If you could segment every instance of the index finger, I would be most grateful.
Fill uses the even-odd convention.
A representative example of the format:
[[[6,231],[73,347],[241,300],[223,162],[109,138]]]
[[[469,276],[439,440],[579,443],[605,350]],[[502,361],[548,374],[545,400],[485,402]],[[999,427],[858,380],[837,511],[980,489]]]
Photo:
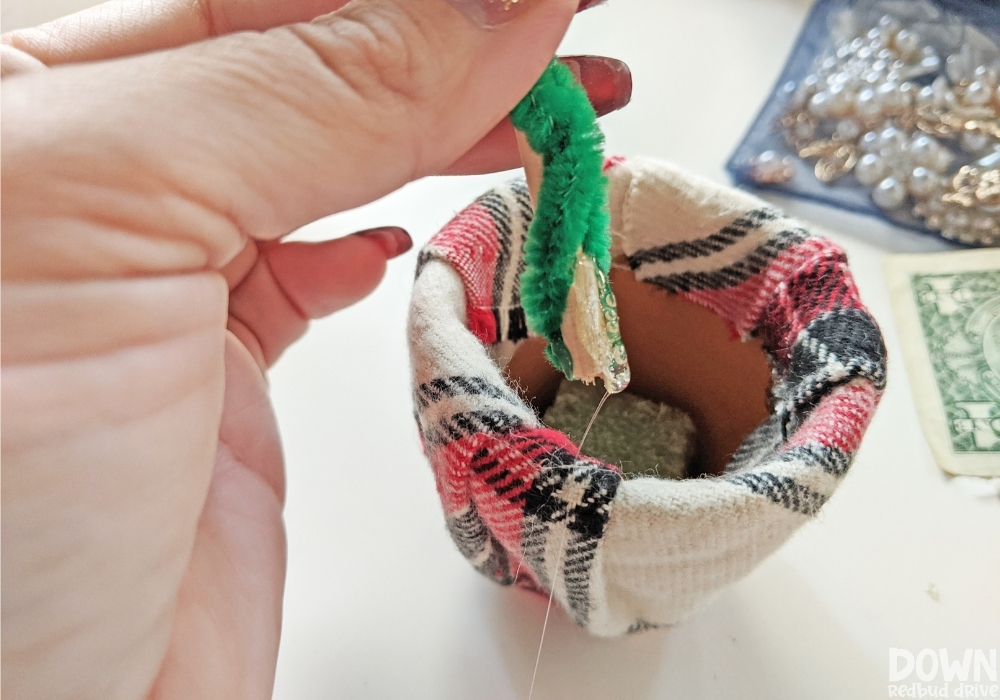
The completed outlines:
[[[0,37],[0,41],[32,56],[46,65],[103,60],[177,47],[225,34],[241,31],[263,31],[276,26],[309,21],[345,6],[349,0],[163,0],[156,2],[142,2],[138,0],[112,0],[33,28],[14,31]]]
[[[177,47],[222,35],[242,31],[264,31],[274,27],[308,21],[337,10],[347,4],[349,0],[161,0],[157,2],[143,2],[139,0],[110,0],[101,4],[36,27],[10,32],[0,37],[0,42],[27,54],[47,66],[69,63],[104,60]],[[605,0],[580,0],[578,12],[602,3]],[[17,72],[17,65],[9,72]]]

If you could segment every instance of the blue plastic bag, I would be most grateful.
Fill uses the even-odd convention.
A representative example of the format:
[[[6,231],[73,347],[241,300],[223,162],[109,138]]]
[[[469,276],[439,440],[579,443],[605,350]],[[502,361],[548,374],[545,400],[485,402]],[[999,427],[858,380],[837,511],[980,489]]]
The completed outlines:
[[[776,86],[726,167],[738,183],[777,191],[884,218],[906,228],[939,235],[965,245],[1000,246],[1000,2],[982,0],[819,0],[814,6]]]

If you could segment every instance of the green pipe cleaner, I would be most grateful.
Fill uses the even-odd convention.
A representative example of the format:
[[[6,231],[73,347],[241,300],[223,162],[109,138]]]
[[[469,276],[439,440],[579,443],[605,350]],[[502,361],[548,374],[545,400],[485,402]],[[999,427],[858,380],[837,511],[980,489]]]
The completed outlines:
[[[606,177],[603,173],[603,135],[597,125],[595,112],[584,89],[565,65],[555,58],[531,90],[510,114],[514,127],[525,134],[528,144],[543,160],[543,175],[533,220],[526,237],[524,249],[526,267],[521,279],[521,299],[529,329],[548,340],[546,354],[555,367],[572,377],[572,361],[560,330],[574,276],[577,252],[581,249],[592,258],[600,271],[607,274],[610,268],[610,241]]]

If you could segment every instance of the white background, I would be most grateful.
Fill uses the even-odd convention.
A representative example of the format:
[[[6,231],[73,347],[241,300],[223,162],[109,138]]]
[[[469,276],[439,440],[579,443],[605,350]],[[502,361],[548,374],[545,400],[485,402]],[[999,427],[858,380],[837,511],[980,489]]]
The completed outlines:
[[[918,426],[880,266],[886,253],[943,249],[937,242],[861,217],[776,198],[779,205],[826,228],[848,252],[861,293],[885,332],[890,360],[888,389],[850,474],[822,513],[752,575],[720,596],[710,608],[672,629],[616,640],[591,639],[558,610],[549,622],[535,699],[643,698],[850,699],[887,697],[889,647],[951,649],[953,657],[968,648],[1000,648],[1000,499],[977,496],[960,480],[949,481],[936,467]],[[275,695],[280,700],[341,698],[522,699],[527,696],[546,600],[524,592],[502,589],[476,574],[457,553],[445,530],[431,473],[421,454],[411,409],[404,327],[416,251],[392,263],[383,285],[366,301],[314,326],[308,337],[286,353],[270,376],[287,455],[289,564],[284,629]],[[724,183],[723,165],[773,83],[809,6],[806,0],[614,0],[577,18],[560,52],[605,54],[627,60],[636,86],[632,106],[603,120],[610,152],[665,158]],[[503,176],[419,181],[374,204],[324,220],[295,235],[317,240],[380,224],[404,225],[420,246],[461,207]],[[3,0],[2,21],[6,30],[51,18],[90,3],[85,0]],[[930,583],[940,592],[936,601],[926,591]]]

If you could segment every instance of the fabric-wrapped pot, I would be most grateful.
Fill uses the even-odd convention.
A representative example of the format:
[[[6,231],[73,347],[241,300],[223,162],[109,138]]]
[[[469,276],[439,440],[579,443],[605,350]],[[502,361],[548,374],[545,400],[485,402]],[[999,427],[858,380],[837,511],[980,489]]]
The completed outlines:
[[[523,179],[492,190],[464,210],[430,241],[419,259],[409,321],[409,337],[418,425],[444,508],[448,529],[460,551],[481,573],[504,585],[516,584],[549,593],[589,633],[610,636],[671,624],[690,614],[726,585],[743,577],[819,510],[845,475],[885,385],[885,349],[877,325],[860,301],[843,252],[763,201],[648,159],[610,160],[607,165],[615,269],[612,275],[636,391],[686,410],[696,422],[705,475],[692,479],[624,478],[619,468],[581,455],[568,436],[545,427],[532,406],[549,402],[558,378],[541,359],[536,340],[529,337],[519,299],[523,241],[533,213]]]

